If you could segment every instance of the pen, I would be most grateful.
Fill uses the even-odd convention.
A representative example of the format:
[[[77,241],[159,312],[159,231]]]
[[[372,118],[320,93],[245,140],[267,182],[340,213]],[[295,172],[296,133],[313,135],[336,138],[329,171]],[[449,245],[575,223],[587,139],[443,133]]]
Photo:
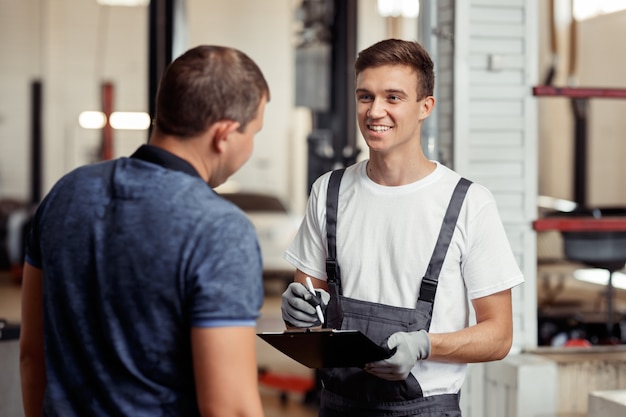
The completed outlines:
[[[316,294],[310,278],[307,275],[306,280],[306,285],[309,291],[315,296],[316,296]],[[324,317],[323,313],[319,304],[315,306],[316,311],[319,319],[322,324],[324,323]]]

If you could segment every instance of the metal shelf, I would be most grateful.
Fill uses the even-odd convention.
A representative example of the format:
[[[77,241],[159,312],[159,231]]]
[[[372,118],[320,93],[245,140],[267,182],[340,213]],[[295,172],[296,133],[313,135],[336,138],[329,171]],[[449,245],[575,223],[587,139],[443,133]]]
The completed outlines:
[[[533,221],[533,229],[539,232],[544,231],[555,230],[567,232],[619,232],[626,231],[626,217],[606,217],[602,218],[586,217],[582,216],[578,217],[558,217],[554,216],[540,219]]]
[[[565,87],[543,86],[533,87],[533,95],[540,97],[560,97],[585,99],[594,98],[603,98],[626,99],[626,89],[608,88],[576,87]]]

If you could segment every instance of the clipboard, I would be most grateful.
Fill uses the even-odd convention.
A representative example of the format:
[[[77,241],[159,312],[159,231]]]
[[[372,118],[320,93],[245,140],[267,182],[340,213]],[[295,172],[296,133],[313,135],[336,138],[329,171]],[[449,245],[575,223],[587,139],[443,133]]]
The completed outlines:
[[[362,367],[367,363],[385,359],[391,356],[394,351],[378,345],[359,330],[311,329],[299,329],[280,332],[264,332],[256,334],[262,339],[283,353],[300,363],[310,368],[325,368]]]

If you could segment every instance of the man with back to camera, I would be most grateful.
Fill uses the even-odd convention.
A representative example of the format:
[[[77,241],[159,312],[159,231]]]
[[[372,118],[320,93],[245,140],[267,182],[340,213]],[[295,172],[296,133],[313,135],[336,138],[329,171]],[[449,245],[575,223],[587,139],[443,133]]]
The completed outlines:
[[[493,196],[485,187],[470,182],[438,162],[427,159],[421,148],[421,126],[435,106],[433,64],[427,52],[416,42],[389,39],[377,43],[360,52],[355,63],[357,114],[359,127],[369,149],[369,159],[340,170],[322,175],[313,185],[303,222],[296,237],[284,255],[297,268],[295,278],[282,295],[282,314],[288,328],[319,326],[312,296],[303,283],[310,276],[325,308],[325,327],[358,330],[393,352],[391,358],[367,364],[362,368],[320,369],[322,384],[320,417],[373,416],[460,416],[459,395],[465,376],[467,363],[499,360],[507,355],[512,344],[512,315],[511,288],[524,281],[510,248]],[[469,298],[476,313],[476,324],[469,327]]]
[[[261,256],[254,228],[242,211],[216,194],[213,188],[223,183],[246,162],[252,153],[254,135],[262,128],[265,108],[271,92],[259,67],[240,50],[217,46],[198,46],[181,55],[166,69],[157,92],[155,125],[148,144],[142,146],[130,157],[81,167],[62,177],[39,206],[28,242],[23,284],[21,351],[21,366],[23,401],[26,416],[232,416],[261,417],[263,413],[259,395],[255,343],[255,326],[263,300]]]

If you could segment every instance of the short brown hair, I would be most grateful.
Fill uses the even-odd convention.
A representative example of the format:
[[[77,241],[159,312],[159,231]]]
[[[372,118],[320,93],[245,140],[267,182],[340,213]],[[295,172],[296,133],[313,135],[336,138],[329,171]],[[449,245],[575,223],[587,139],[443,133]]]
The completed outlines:
[[[418,78],[418,99],[433,95],[435,78],[434,71],[434,65],[427,51],[417,42],[394,39],[386,39],[375,44],[363,50],[359,53],[354,65],[357,76],[365,69],[387,65],[404,65],[409,67],[416,71]]]
[[[166,70],[161,80],[156,99],[155,126],[163,133],[183,137],[191,137],[201,133],[214,123],[223,120],[232,120],[240,123],[239,131],[243,131],[248,123],[256,117],[259,104],[264,97],[269,100],[269,87],[261,71],[254,61],[241,51],[227,47],[207,45],[201,45],[187,51],[172,62]]]

